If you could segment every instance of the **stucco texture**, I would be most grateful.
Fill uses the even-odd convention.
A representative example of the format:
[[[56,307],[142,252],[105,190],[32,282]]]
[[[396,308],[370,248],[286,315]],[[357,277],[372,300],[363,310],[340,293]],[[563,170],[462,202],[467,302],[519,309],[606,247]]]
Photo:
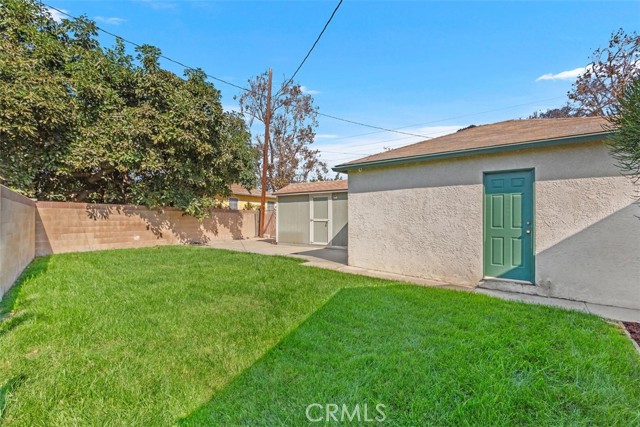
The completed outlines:
[[[634,201],[640,188],[627,177],[621,175],[604,141],[418,163],[399,166],[349,171],[349,265],[464,284],[477,284],[483,277],[483,172],[534,169],[534,229],[535,283],[544,295],[630,308],[640,308],[640,208]]]

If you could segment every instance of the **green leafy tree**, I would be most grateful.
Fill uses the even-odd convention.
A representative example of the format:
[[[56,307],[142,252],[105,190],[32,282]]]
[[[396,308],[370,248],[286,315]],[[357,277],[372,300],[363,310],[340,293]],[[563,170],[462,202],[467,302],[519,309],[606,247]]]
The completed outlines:
[[[118,40],[112,49],[102,49],[96,39],[96,24],[85,18],[56,24],[37,2],[23,0],[8,0],[0,6],[0,28],[5,36],[0,38],[0,178],[5,184],[37,199],[142,204],[149,206],[176,206],[193,215],[202,217],[214,203],[214,195],[227,195],[230,183],[238,182],[248,187],[254,184],[255,151],[250,144],[250,135],[241,115],[222,111],[219,91],[206,81],[206,75],[201,70],[188,70],[183,78],[161,68],[159,63],[160,49],[147,45],[137,48],[135,58],[127,53],[122,41]]]
[[[74,105],[68,91],[69,80],[64,73],[66,54],[62,29],[49,17],[44,9],[36,3],[13,0],[6,0],[0,6],[0,181],[32,197],[41,193],[42,188],[52,177],[66,152],[70,136],[73,132],[76,115]]]

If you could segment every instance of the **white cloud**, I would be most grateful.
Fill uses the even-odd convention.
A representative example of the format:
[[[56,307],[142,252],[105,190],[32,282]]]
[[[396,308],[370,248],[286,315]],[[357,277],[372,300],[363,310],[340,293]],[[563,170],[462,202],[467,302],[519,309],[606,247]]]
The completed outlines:
[[[160,0],[134,0],[145,4],[156,10],[161,10],[174,9],[177,5],[178,4],[174,2],[169,0],[170,1]]]
[[[571,80],[575,79],[580,75],[584,73],[587,69],[587,67],[581,67],[571,70],[563,71],[559,73],[555,74],[551,73],[545,74],[537,78],[536,81],[559,80]]]
[[[334,134],[316,134],[315,137],[315,139],[334,139],[338,137],[338,135]]]
[[[302,93],[312,95],[319,94],[320,92],[320,91],[308,89],[306,86],[302,85],[301,88]]]
[[[101,16],[97,16],[93,18],[96,22],[103,23],[109,25],[119,25],[127,21],[125,20],[127,19],[116,17],[108,17],[106,18]]]
[[[54,21],[60,23],[63,19],[67,18],[64,14],[55,9],[47,8],[47,10],[51,17]],[[64,9],[60,9],[61,12],[67,13],[68,11]]]

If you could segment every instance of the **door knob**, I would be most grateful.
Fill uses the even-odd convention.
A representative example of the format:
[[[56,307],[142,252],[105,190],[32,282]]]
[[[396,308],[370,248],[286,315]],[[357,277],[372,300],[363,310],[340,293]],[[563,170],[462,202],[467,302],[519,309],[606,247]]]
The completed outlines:
[[[525,233],[527,234],[531,234],[531,230],[526,230]]]

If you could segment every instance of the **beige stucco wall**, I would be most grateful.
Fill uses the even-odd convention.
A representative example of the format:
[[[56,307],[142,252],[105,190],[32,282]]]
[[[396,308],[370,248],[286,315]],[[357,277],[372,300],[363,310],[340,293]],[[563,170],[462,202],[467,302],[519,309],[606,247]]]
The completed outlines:
[[[56,253],[151,246],[169,244],[184,244],[197,243],[204,244],[215,239],[242,239],[255,237],[257,233],[257,219],[258,211],[243,211],[223,209],[213,209],[209,217],[200,222],[196,218],[183,215],[180,210],[173,208],[158,210],[135,206],[54,202],[38,202],[35,227],[36,255]]]
[[[620,173],[603,142],[594,142],[549,148],[532,149],[515,152],[427,162],[402,166],[349,171],[349,263],[356,266],[459,283],[476,284],[483,276],[483,172],[535,168],[535,281],[548,295],[565,298],[640,309],[640,207],[633,202],[640,188]]]
[[[27,198],[0,186],[0,299],[9,289],[24,269],[34,258],[35,250],[35,203]]]

